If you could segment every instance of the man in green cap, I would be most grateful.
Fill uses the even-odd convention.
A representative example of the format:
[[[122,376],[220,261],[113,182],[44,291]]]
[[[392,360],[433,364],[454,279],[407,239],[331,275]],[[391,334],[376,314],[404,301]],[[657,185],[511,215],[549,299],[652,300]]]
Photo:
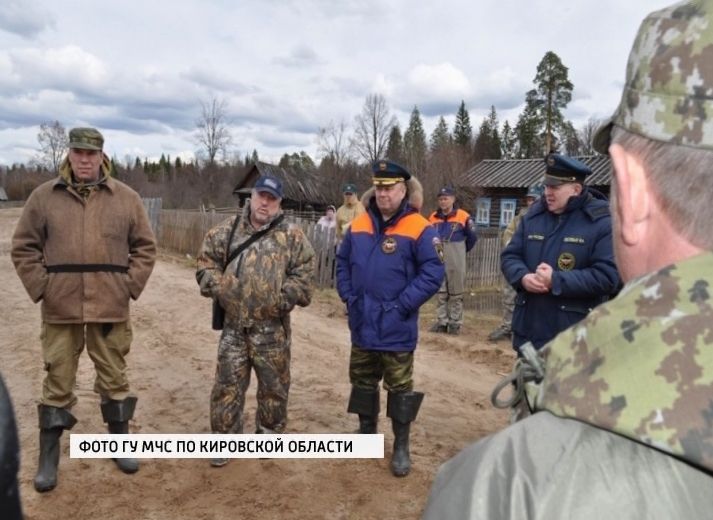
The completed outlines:
[[[363,204],[361,204],[357,195],[357,190],[355,185],[351,183],[344,184],[342,191],[344,203],[337,209],[336,216],[336,233],[337,241],[341,242],[350,223],[359,215],[365,212]]]
[[[74,390],[79,357],[85,347],[97,370],[94,389],[101,397],[100,409],[110,433],[127,434],[137,399],[130,391],[125,358],[130,348],[132,333],[129,317],[129,300],[139,297],[152,271],[156,253],[155,240],[140,196],[125,184],[111,177],[111,163],[103,151],[104,136],[95,128],[73,128],[69,134],[69,151],[61,165],[58,178],[37,186],[28,199],[12,239],[12,259],[19,276],[33,302],[41,301],[42,329],[41,333],[42,353],[46,374],[38,408],[40,433],[39,467],[34,483],[37,492],[49,491],[56,486],[60,448],[59,443],[63,430],[72,428],[77,421],[70,411],[77,400]],[[137,459],[114,459],[119,468],[127,474],[138,470]]]
[[[613,167],[612,208],[616,260],[625,284],[617,298],[594,309],[586,318],[557,336],[538,354],[525,346],[525,359],[511,379],[532,382],[515,388],[515,405],[527,404],[535,414],[468,448],[440,468],[423,518],[543,518],[554,519],[645,518],[650,519],[709,518],[713,509],[713,335],[713,235],[709,230],[713,217],[713,124],[713,0],[682,2],[649,15],[642,24],[629,58],[625,86],[619,108],[595,136],[597,150],[610,154]],[[527,399],[517,402],[525,389]]]

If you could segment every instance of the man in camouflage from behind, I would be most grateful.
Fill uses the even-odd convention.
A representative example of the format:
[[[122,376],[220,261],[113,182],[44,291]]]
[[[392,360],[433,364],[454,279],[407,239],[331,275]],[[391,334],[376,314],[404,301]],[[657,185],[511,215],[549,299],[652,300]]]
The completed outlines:
[[[534,414],[464,451],[439,471],[424,518],[463,517],[463,510],[478,518],[709,518],[713,509],[713,328],[713,203],[713,0],[683,2],[649,15],[643,22],[630,54],[624,91],[617,111],[595,136],[595,147],[611,156],[613,175],[612,195],[613,235],[617,264],[626,285],[615,299],[598,307],[582,321],[560,334],[540,352],[521,364],[519,374],[528,381],[526,399]]]
[[[311,302],[314,267],[314,250],[299,227],[286,222],[280,208],[283,192],[280,179],[264,176],[258,179],[241,216],[232,217],[209,231],[205,237],[197,263],[196,277],[203,295],[217,300],[225,311],[225,323],[219,343],[215,384],[211,394],[210,406],[211,428],[214,433],[242,433],[245,396],[253,368],[258,379],[256,433],[283,433],[287,420],[287,406],[290,381],[290,352],[291,334],[289,314],[296,305],[306,306]],[[222,466],[228,459],[214,459],[211,465]]]

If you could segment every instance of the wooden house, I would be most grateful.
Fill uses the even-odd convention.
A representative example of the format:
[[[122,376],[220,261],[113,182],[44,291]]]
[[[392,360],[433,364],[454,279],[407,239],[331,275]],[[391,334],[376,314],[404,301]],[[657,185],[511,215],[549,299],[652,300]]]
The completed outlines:
[[[525,196],[529,186],[543,179],[545,168],[544,159],[502,159],[500,160],[484,160],[463,174],[457,183],[464,202],[464,207],[469,207],[478,225],[483,227],[504,228],[525,204]],[[608,197],[610,188],[610,159],[608,155],[595,155],[574,157],[592,169],[592,173],[585,181],[586,185],[598,190]]]
[[[289,209],[299,211],[309,211],[324,212],[327,206],[331,203],[320,189],[320,184],[317,171],[290,170],[271,164],[263,162],[257,162],[250,167],[247,173],[232,192],[239,197],[241,206],[249,195],[258,178],[262,175],[268,175],[279,179],[283,185],[284,196],[282,204],[283,209]]]

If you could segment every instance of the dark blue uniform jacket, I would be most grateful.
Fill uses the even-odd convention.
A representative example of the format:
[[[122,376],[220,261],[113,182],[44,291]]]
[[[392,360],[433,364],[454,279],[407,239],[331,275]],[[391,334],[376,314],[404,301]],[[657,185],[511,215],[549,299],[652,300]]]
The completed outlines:
[[[581,320],[594,307],[607,299],[619,287],[619,276],[614,260],[612,244],[612,229],[608,203],[605,197],[595,190],[585,187],[580,196],[571,198],[562,214],[556,215],[548,210],[543,199],[538,200],[522,219],[511,241],[501,254],[501,268],[505,277],[517,292],[516,303],[513,318],[513,346],[517,349],[526,341],[530,341],[539,348],[563,330]],[[526,292],[521,285],[521,280],[527,273],[533,273],[542,261],[553,267],[552,289],[549,293],[541,294]]]
[[[341,299],[347,303],[349,324],[352,343],[366,350],[393,351],[412,351],[416,348],[418,335],[418,308],[438,291],[444,276],[444,267],[439,253],[441,245],[434,229],[414,208],[404,203],[394,217],[384,223],[372,198],[369,210],[352,221],[337,254],[337,289]]]

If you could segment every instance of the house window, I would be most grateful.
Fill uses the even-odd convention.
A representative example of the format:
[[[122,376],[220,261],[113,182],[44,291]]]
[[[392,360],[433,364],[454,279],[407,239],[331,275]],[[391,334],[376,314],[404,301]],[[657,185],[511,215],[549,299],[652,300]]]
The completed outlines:
[[[502,199],[500,209],[500,227],[505,227],[511,222],[515,215],[516,207],[517,203],[516,199]]]
[[[477,202],[476,209],[476,224],[488,226],[490,223],[490,218],[491,198],[479,198]]]

